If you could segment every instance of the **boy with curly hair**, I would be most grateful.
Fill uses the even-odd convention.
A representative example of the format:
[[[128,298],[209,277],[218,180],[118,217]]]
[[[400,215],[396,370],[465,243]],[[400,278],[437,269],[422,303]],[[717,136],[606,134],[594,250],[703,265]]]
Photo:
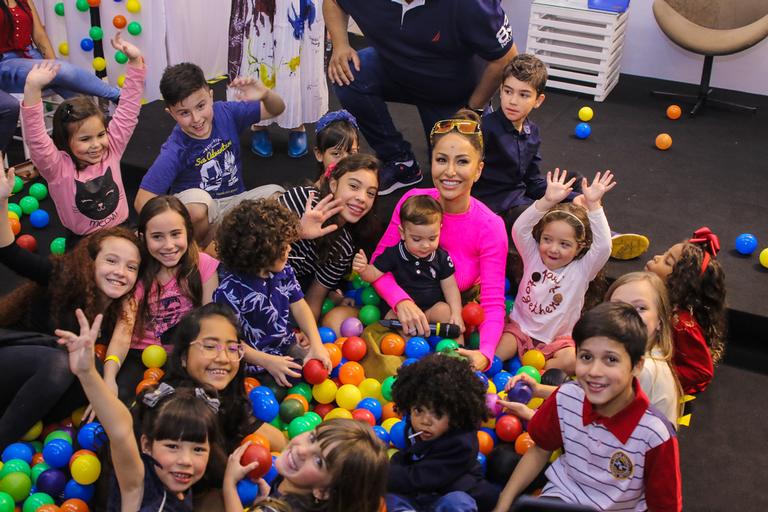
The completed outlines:
[[[485,400],[485,387],[465,360],[441,354],[431,354],[412,364],[400,368],[392,390],[393,401],[406,422],[406,447],[393,455],[390,462],[387,502],[387,510],[391,512],[418,510],[472,510],[487,511],[492,509],[498,499],[499,489],[484,479],[477,457],[479,446],[477,432],[480,425],[489,415]]]
[[[289,386],[289,377],[298,378],[301,367],[289,353],[295,356],[303,356],[303,360],[319,359],[330,372],[331,366],[329,355],[322,345],[315,319],[304,297],[294,272],[288,263],[291,244],[299,239],[299,219],[289,209],[272,199],[244,200],[226,214],[216,235],[217,252],[222,264],[220,268],[220,283],[213,295],[213,301],[231,307],[236,314],[247,345],[244,357],[250,372],[258,372],[263,369],[270,373],[279,385]],[[308,351],[304,352],[297,344],[297,339],[289,321],[291,314],[308,341]]]

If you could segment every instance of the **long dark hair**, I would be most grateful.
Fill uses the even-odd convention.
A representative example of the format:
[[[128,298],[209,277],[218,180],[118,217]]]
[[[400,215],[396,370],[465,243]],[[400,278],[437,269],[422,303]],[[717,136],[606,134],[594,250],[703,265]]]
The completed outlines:
[[[144,296],[139,305],[134,328],[134,333],[138,336],[143,336],[145,326],[153,322],[153,313],[149,307],[152,297],[160,297],[161,287],[156,278],[163,266],[159,261],[149,255],[146,246],[146,231],[148,222],[153,218],[167,211],[177,212],[183,219],[187,236],[187,250],[179,261],[176,270],[177,283],[182,293],[197,307],[202,304],[202,280],[199,270],[199,252],[194,239],[193,225],[187,209],[179,199],[174,196],[164,195],[151,198],[144,206],[139,214],[138,233],[142,240],[143,262],[140,278],[144,291]]]
[[[13,41],[13,34],[15,31],[15,24],[13,17],[7,4],[7,0],[0,0],[0,10],[3,10],[4,18],[6,20],[9,27],[7,34],[6,43],[9,44]],[[17,6],[21,8],[32,19],[32,14],[26,0],[17,0]],[[0,27],[1,29],[6,27]]]

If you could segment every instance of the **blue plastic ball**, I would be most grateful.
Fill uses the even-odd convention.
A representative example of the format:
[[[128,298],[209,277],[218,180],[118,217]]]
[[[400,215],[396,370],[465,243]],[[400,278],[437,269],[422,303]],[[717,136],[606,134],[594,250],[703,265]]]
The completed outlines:
[[[363,399],[358,403],[356,408],[361,409],[365,409],[372,413],[377,423],[380,421],[383,412],[381,403],[376,398],[368,397]]]
[[[272,465],[267,473],[262,477],[266,482],[271,485],[272,483],[278,475],[277,468],[276,470],[275,462],[278,456],[272,455]]]
[[[259,489],[258,484],[247,478],[245,478],[236,484],[237,493],[243,507],[250,507],[258,496],[259,494]]]
[[[427,340],[421,337],[412,337],[407,341],[405,349],[405,354],[407,358],[412,358],[419,359],[425,356],[430,352],[430,346]]]
[[[414,363],[418,362],[418,359],[416,358],[407,358],[401,363],[401,367],[405,367]]]
[[[250,391],[249,395],[249,399],[253,402],[260,400],[258,399],[268,398],[275,399],[274,393],[269,387],[265,386],[256,386]]]
[[[53,439],[45,445],[42,452],[45,462],[53,468],[61,468],[67,466],[68,463],[73,453],[72,445],[63,439]]]
[[[94,43],[92,39],[88,38],[83,38],[80,42],[80,46],[83,51],[89,52],[93,50],[94,48]]]
[[[488,376],[486,375],[482,372],[478,370],[474,373],[480,380],[485,388],[487,388],[489,380]]]
[[[757,249],[758,245],[758,240],[753,234],[747,233],[743,233],[738,236],[735,241],[735,245],[736,251],[743,255],[750,255]]]
[[[489,368],[485,372],[486,375],[491,378],[501,371],[503,367],[502,361],[495,355],[491,364]]]
[[[3,463],[13,459],[19,459],[23,460],[29,464],[31,463],[34,453],[31,447],[25,443],[17,442],[9,445],[3,450],[1,459]]]
[[[389,434],[391,443],[397,448],[401,450],[405,449],[407,446],[405,435],[406,424],[405,421],[400,421],[391,426]]]
[[[479,430],[486,432],[492,439],[495,446],[498,442],[498,437],[494,429],[493,429],[489,427],[481,427]]]
[[[500,391],[504,389],[507,383],[513,376],[513,375],[506,371],[503,370],[493,376],[492,380],[497,390]]]
[[[319,327],[318,330],[322,343],[332,343],[338,338],[332,328],[326,327]]]
[[[510,279],[505,277],[505,289],[504,294],[507,295],[510,293],[511,286],[511,282]]]
[[[267,398],[265,397],[253,402],[252,407],[254,416],[263,421],[270,422],[279,414],[279,402],[274,398]]]
[[[580,139],[585,139],[589,137],[591,133],[591,126],[587,123],[582,122],[577,125],[574,131],[575,136]]]
[[[434,350],[437,345],[442,339],[442,337],[435,335],[427,338],[428,343],[430,344],[431,350]]]
[[[505,364],[505,370],[511,374],[515,375],[518,370],[523,366],[517,354],[516,356],[508,360]]]
[[[77,436],[77,441],[81,448],[90,450],[96,452],[107,440],[107,436],[101,424],[97,422],[93,422],[82,426]]]
[[[373,429],[377,436],[388,446],[390,442],[390,437],[388,432],[383,427],[379,425],[374,425]]]
[[[46,211],[41,209],[37,209],[30,214],[30,222],[32,226],[36,228],[41,229],[45,227],[49,224],[49,215]]]
[[[478,451],[477,456],[477,460],[480,465],[482,469],[483,474],[485,474],[486,470],[486,457],[483,453]]]
[[[93,484],[85,485],[79,483],[73,479],[70,479],[66,484],[64,489],[63,498],[65,500],[76,498],[88,502],[92,499],[95,493],[95,487]]]

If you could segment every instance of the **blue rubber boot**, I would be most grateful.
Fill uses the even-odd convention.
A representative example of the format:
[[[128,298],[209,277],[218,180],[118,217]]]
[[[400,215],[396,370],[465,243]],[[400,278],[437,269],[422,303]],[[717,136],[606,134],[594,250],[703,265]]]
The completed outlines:
[[[288,156],[292,158],[300,158],[308,153],[307,133],[303,131],[292,131],[289,133],[288,150]]]
[[[253,153],[260,157],[266,158],[273,156],[273,149],[268,130],[260,130],[254,132],[251,139],[251,149]]]

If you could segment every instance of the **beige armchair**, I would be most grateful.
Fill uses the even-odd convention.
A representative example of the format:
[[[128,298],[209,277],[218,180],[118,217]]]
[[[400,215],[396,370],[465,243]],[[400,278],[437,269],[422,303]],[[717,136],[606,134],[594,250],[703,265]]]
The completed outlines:
[[[755,112],[758,108],[711,98],[710,78],[714,56],[734,54],[754,46],[768,36],[768,0],[654,0],[653,13],[660,28],[670,40],[685,49],[705,56],[704,63],[698,94],[694,95],[684,95],[660,91],[653,91],[654,95],[678,99],[684,102],[695,103],[689,115],[693,116],[705,105],[718,106],[733,109]]]

